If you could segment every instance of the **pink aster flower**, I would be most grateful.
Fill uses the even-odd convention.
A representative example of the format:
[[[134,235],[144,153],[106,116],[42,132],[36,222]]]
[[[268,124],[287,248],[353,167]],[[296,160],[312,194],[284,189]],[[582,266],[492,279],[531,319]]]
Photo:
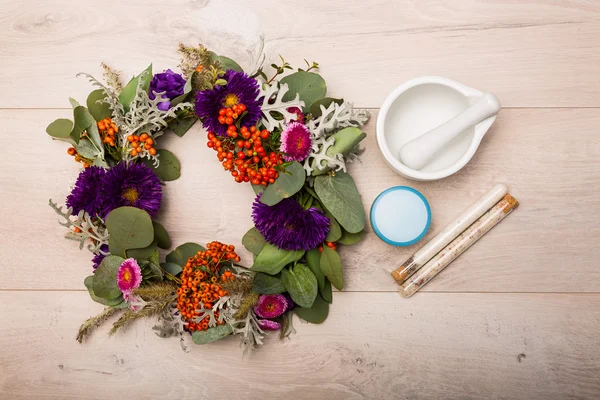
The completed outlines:
[[[261,329],[268,331],[275,331],[280,329],[281,328],[281,324],[275,321],[263,319],[258,321],[258,324]]]
[[[119,268],[117,275],[117,283],[119,288],[123,293],[130,292],[140,286],[142,279],[141,269],[137,262],[134,258],[128,258],[123,262]]]
[[[303,114],[301,109],[297,107],[291,107],[287,108],[287,111],[291,113],[295,113],[296,115],[296,121],[301,122],[299,123],[304,123],[304,114]],[[290,120],[293,121],[293,120],[294,119]]]
[[[292,121],[286,126],[281,135],[281,142],[280,151],[284,153],[283,158],[287,161],[302,161],[308,156],[312,146],[312,142],[309,129],[304,125],[296,121]]]
[[[262,318],[275,318],[281,315],[286,311],[287,307],[287,301],[284,295],[278,294],[272,295],[261,295],[254,309],[256,315]]]

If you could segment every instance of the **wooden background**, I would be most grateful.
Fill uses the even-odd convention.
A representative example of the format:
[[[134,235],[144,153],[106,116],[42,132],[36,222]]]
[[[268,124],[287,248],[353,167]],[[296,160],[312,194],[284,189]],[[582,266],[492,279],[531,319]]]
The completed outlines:
[[[598,256],[600,237],[600,2],[587,0],[480,0],[458,1],[422,0],[325,1],[114,0],[100,1],[33,0],[0,0],[0,135],[2,142],[0,171],[0,399],[42,398],[59,399],[215,398],[360,399],[594,399],[600,397],[600,272]],[[81,281],[91,270],[89,253],[62,239],[64,231],[46,202],[64,199],[79,169],[66,152],[66,144],[52,141],[44,132],[49,121],[70,115],[69,95],[83,102],[91,86],[74,76],[82,70],[99,76],[102,60],[131,76],[153,62],[156,71],[177,66],[176,43],[206,43],[219,53],[233,56],[248,68],[263,36],[269,62],[281,55],[298,67],[304,58],[320,62],[331,96],[343,97],[373,111],[362,165],[352,166],[366,210],[379,192],[393,185],[411,185],[425,194],[434,211],[430,237],[496,182],[506,182],[522,206],[410,300],[401,298],[389,272],[421,245],[397,249],[380,242],[371,231],[360,245],[344,249],[346,289],[335,295],[329,318],[323,325],[295,324],[299,333],[288,341],[271,340],[262,350],[243,359],[236,338],[183,352],[177,340],[160,340],[144,322],[111,339],[103,328],[81,346],[73,338],[80,323],[103,308],[90,300]],[[505,107],[472,161],[458,174],[438,182],[418,183],[397,176],[384,164],[375,140],[376,110],[393,87],[417,75],[443,75],[479,89],[496,93]],[[159,142],[181,158],[183,178],[166,186],[166,202],[159,217],[177,242],[218,240],[240,246],[241,236],[250,226],[251,188],[235,184],[221,169],[198,126],[181,139],[171,136]]]

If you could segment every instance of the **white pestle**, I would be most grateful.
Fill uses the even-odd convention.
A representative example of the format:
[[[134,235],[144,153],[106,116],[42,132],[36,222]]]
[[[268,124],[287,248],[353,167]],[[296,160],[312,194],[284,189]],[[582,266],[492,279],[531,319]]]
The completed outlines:
[[[462,133],[466,129],[475,125],[485,119],[497,114],[501,107],[499,100],[493,93],[486,93],[476,102],[462,113],[434,129],[408,142],[400,149],[399,156],[400,161],[405,165],[415,170],[419,170],[424,166],[431,161],[434,156],[452,140]]]

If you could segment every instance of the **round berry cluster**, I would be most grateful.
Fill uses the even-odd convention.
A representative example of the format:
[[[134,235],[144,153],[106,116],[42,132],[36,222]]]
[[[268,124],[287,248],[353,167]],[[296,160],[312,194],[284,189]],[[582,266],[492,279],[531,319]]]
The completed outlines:
[[[152,138],[151,139],[147,133],[143,133],[140,135],[130,135],[126,138],[130,144],[132,148],[130,151],[131,156],[135,157],[141,154],[146,151],[152,156],[156,155],[157,151],[153,146],[154,142]]]
[[[209,319],[208,315],[199,320],[201,306],[205,309],[212,309],[213,303],[229,293],[221,287],[218,283],[234,280],[236,276],[229,270],[221,271],[222,263],[229,262],[240,262],[240,257],[236,254],[234,245],[228,245],[215,241],[207,244],[207,251],[200,251],[195,255],[189,258],[181,274],[181,284],[177,291],[178,298],[177,305],[183,318],[187,323],[186,329],[191,332],[209,329]],[[217,324],[221,325],[225,321],[219,321],[219,312],[215,311],[214,315],[217,320]]]
[[[230,108],[222,108],[219,112],[219,122],[228,125],[226,136],[217,136],[212,132],[208,132],[208,139],[207,146],[217,152],[217,157],[222,163],[224,169],[230,171],[236,182],[251,182],[252,184],[266,186],[270,183],[274,183],[283,167],[284,160],[277,147],[271,140],[271,133],[267,130],[260,131],[254,126],[249,128],[244,126],[238,129],[235,123],[241,116],[240,112],[245,111],[245,106],[241,104]]]

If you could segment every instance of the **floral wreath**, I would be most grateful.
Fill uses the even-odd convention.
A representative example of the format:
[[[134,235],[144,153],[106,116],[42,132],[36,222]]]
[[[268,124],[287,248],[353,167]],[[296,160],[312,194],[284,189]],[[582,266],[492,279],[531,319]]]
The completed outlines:
[[[344,100],[326,97],[326,85],[315,62],[288,74],[292,67],[281,57],[281,65],[273,64],[274,74],[269,79],[261,64],[253,74],[246,74],[236,62],[204,48],[179,45],[181,74],[169,70],[154,74],[151,66],[123,86],[119,73],[103,64],[105,83],[83,73],[97,89],[89,94],[85,107],[72,98],[73,120],[59,119],[48,125],[47,132],[52,138],[70,143],[68,154],[84,166],[66,200],[66,210],[50,200],[50,205],[61,217],[59,223],[69,229],[65,237],[79,242],[93,253],[93,273],[84,280],[91,299],[106,306],[104,312],[83,322],[76,337],[79,341],[115,314],[119,314],[110,331],[111,335],[138,318],[154,317],[159,321],[153,328],[160,337],[180,336],[183,349],[185,333],[191,334],[194,344],[204,344],[237,334],[247,350],[257,347],[269,331],[279,330],[281,339],[293,333],[292,314],[313,324],[325,321],[332,298],[332,286],[343,289],[342,263],[336,247],[355,244],[362,239],[366,216],[353,178],[346,171],[346,164],[359,157],[359,142],[367,135],[359,129],[370,117]],[[251,268],[242,267],[234,246],[212,241],[204,247],[195,243],[181,244],[162,259],[157,248],[168,249],[172,244],[166,229],[154,219],[161,205],[163,184],[180,176],[180,163],[171,151],[155,148],[158,137],[167,132],[183,136],[199,118],[207,133],[207,146],[215,151],[219,161],[237,183],[250,182],[256,194],[252,207],[254,226],[242,237],[242,245],[255,256]]]

